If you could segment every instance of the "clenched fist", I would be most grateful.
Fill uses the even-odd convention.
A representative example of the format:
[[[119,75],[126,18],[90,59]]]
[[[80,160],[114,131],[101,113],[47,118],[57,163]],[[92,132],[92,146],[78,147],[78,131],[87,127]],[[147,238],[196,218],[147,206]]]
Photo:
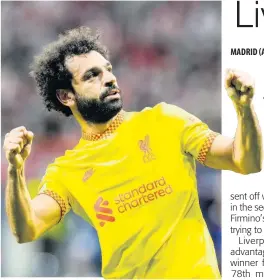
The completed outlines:
[[[9,164],[18,169],[22,167],[27,157],[29,156],[31,149],[34,134],[30,131],[26,131],[28,130],[24,127],[22,126],[16,128],[12,130],[8,133],[6,134],[4,142],[4,146],[3,146],[5,151],[7,160],[8,160]]]
[[[228,69],[226,73],[225,82],[225,87],[231,100],[237,105],[244,106],[248,106],[251,104],[254,94],[255,86],[253,78],[248,74],[244,72],[236,70],[230,69]]]

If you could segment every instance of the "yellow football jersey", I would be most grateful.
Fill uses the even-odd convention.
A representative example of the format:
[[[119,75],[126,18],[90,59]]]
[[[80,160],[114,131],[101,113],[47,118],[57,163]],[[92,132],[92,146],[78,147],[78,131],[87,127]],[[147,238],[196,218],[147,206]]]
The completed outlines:
[[[84,134],[78,145],[50,164],[40,186],[40,193],[48,194],[60,204],[62,217],[71,209],[91,224],[97,231],[102,252],[102,274],[104,278],[173,278],[216,279],[220,277],[213,243],[200,209],[197,188],[195,166],[195,159],[203,163],[210,147],[217,134],[209,129],[208,126],[192,115],[176,106],[165,103],[161,103],[152,108],[146,108],[140,112],[121,112],[112,123],[104,134],[90,136]]]

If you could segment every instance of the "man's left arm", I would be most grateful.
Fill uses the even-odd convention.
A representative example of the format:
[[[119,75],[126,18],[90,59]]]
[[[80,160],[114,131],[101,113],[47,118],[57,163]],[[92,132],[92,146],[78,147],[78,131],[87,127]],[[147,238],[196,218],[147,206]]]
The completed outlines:
[[[230,170],[238,173],[245,174],[255,173],[261,171],[263,156],[261,131],[256,114],[253,107],[252,101],[255,89],[253,79],[247,74],[239,71],[229,70],[225,80],[225,87],[229,96],[232,101],[237,114],[238,124],[234,140],[220,135],[216,137],[212,144],[210,149],[207,154],[204,163],[206,166],[217,169]]]

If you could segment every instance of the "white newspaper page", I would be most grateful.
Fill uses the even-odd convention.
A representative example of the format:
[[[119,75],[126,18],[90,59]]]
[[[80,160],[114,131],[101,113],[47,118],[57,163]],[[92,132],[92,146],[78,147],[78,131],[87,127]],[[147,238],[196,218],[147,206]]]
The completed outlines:
[[[264,279],[264,170],[259,173],[247,175],[238,175],[232,172],[223,171],[222,176],[222,217],[223,239],[222,273],[223,279]],[[229,68],[236,69],[246,72],[255,79],[255,95],[253,101],[255,111],[259,121],[262,133],[264,129],[264,74],[263,70],[264,60],[264,1],[222,1],[222,69],[223,73],[222,104],[222,134],[229,136],[234,137],[237,125],[237,119],[235,110],[224,88],[225,70]]]

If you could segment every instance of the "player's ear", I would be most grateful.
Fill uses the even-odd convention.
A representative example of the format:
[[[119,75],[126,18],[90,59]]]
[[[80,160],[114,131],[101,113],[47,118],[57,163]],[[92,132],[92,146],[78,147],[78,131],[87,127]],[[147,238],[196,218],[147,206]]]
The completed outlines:
[[[73,93],[71,91],[63,89],[60,89],[56,91],[56,95],[58,99],[62,104],[66,106],[71,107],[75,104],[75,97]]]

